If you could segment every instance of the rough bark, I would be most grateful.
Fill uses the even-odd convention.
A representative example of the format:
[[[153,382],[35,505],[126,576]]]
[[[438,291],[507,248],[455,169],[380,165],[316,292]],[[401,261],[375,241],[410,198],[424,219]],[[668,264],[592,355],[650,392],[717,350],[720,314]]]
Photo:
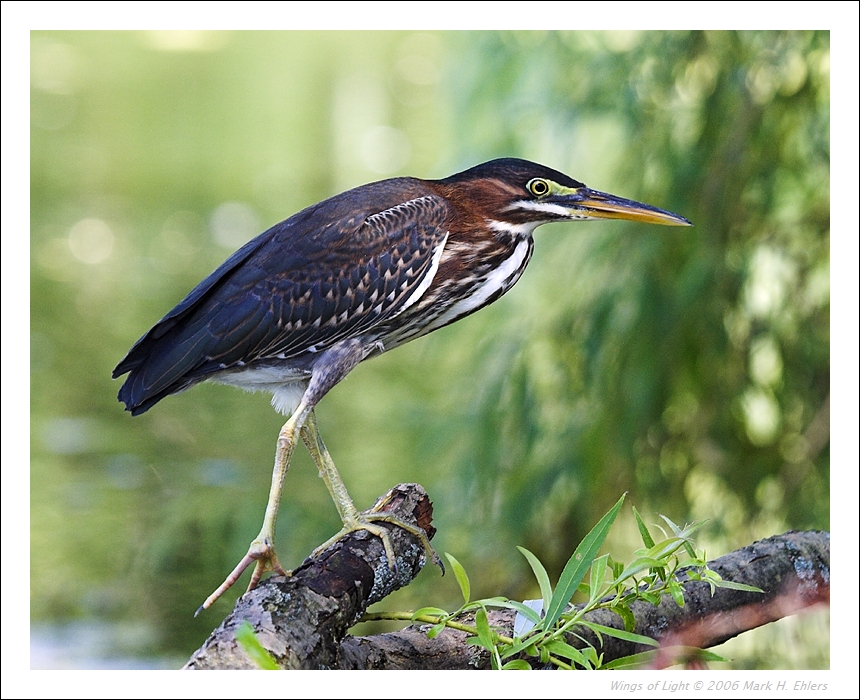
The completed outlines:
[[[467,634],[447,628],[431,641],[426,635],[429,625],[414,625],[399,632],[357,638],[345,634],[369,606],[412,580],[427,560],[418,540],[400,527],[388,526],[397,561],[396,572],[389,568],[380,539],[365,532],[352,533],[298,568],[291,577],[272,577],[239,599],[233,611],[188,662],[185,669],[249,669],[257,667],[235,640],[235,630],[247,619],[262,645],[282,668],[401,669],[461,669],[490,667],[488,655],[478,647],[466,644]],[[680,607],[667,595],[659,606],[634,603],[635,632],[655,639],[662,645],[653,665],[660,667],[678,662],[669,649],[681,646],[712,647],[741,633],[816,604],[829,602],[829,534],[825,532],[792,532],[763,540],[709,562],[709,566],[727,580],[760,587],[765,593],[751,593],[718,587],[713,596],[707,583],[684,581],[685,607]],[[393,488],[383,499],[382,509],[407,522],[415,522],[432,537],[432,505],[419,485],[407,484]],[[591,639],[606,661],[651,649],[603,635],[602,645]],[[514,614],[506,609],[490,612],[490,624],[498,627],[501,633],[511,637]],[[608,611],[596,611],[589,619],[609,627],[624,628],[620,617]],[[568,643],[581,647],[586,643],[572,636]]]
[[[369,606],[411,582],[425,564],[427,554],[418,539],[402,528],[386,523],[379,523],[387,528],[396,559],[395,568],[389,567],[381,540],[363,530],[349,534],[318,555],[307,560],[288,577],[273,576],[240,598],[232,612],[187,662],[184,669],[253,669],[258,668],[234,637],[237,629],[245,620],[250,624],[261,644],[283,669],[339,668],[340,643],[350,626],[354,624]],[[416,484],[400,484],[378,501],[376,508],[403,521],[416,524],[432,537],[436,530],[432,526],[432,506],[424,489]]]

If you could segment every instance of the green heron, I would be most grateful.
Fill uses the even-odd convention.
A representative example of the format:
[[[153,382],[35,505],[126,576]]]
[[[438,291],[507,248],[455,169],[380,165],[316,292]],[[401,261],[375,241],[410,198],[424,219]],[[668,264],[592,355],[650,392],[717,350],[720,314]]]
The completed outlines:
[[[439,561],[422,530],[379,513],[359,514],[319,434],[314,412],[316,404],[359,363],[458,320],[497,300],[517,282],[532,256],[534,228],[547,222],[592,219],[623,219],[666,225],[691,225],[687,219],[670,212],[594,190],[554,169],[519,159],[496,159],[438,181],[403,177],[366,184],[309,207],[273,227],[244,245],[141,338],[112,372],[114,378],[129,373],[117,396],[134,416],[143,413],[164,398],[206,380],[272,393],[273,408],[290,417],[279,432],[271,488],[262,529],[237,567],[200,608],[208,608],[253,563],[250,591],[268,569],[285,575],[272,544],[283,483],[298,436],[304,440],[332,496],[344,528],[317,551],[349,532],[364,529],[382,538],[390,566],[395,560],[382,522],[394,522],[419,537],[430,556]]]

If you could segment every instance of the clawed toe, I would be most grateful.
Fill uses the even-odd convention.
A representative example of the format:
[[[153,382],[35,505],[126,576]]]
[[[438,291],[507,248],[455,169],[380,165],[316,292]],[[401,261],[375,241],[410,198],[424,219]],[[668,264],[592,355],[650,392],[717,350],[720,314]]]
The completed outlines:
[[[236,583],[247,568],[253,563],[254,567],[249,585],[246,592],[255,588],[261,580],[262,575],[268,571],[272,571],[276,574],[286,576],[290,574],[279,563],[275,550],[267,538],[254,540],[249,548],[248,552],[220,586],[208,597],[195,613],[195,617],[208,608]]]
[[[350,533],[364,530],[375,536],[379,537],[383,545],[390,569],[396,572],[396,559],[387,529],[375,523],[381,522],[390,523],[403,529],[417,538],[421,543],[429,559],[440,568],[444,576],[445,569],[441,559],[433,548],[424,530],[418,526],[404,521],[385,513],[362,513],[345,521],[343,529],[334,536],[315,549],[311,556],[318,556],[332,545]]]

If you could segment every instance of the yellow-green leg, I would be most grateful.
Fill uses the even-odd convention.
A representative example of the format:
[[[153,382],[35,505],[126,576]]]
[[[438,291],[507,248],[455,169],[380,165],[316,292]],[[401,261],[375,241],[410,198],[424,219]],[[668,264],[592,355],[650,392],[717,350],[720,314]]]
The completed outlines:
[[[363,514],[358,512],[351,499],[319,434],[313,409],[303,401],[282,428],[279,435],[269,497],[263,524],[260,533],[252,542],[247,553],[225,580],[206,600],[196,614],[209,607],[234,584],[253,562],[254,568],[247,591],[255,588],[264,573],[271,571],[281,575],[289,574],[279,563],[274,546],[275,527],[284,483],[296,441],[298,431],[308,448],[331,495],[343,523],[343,530],[314,550],[315,556],[348,533],[363,529],[379,537],[382,541],[391,570],[395,569],[395,557],[386,528],[373,523],[388,522],[401,527],[419,539],[431,560],[444,570],[441,560],[430,544],[425,532],[419,527],[384,513]],[[374,508],[380,508],[385,504],[379,504]]]
[[[347,534],[360,530],[365,530],[380,538],[383,544],[390,569],[395,570],[395,556],[386,528],[373,523],[388,522],[402,528],[419,539],[430,559],[444,571],[440,558],[431,545],[425,532],[418,526],[401,520],[385,513],[360,513],[354,505],[326,447],[321,438],[316,421],[315,414],[311,409],[301,431],[301,436],[317,466],[320,474],[331,495],[343,523],[342,530],[314,550],[313,555],[317,555]],[[374,511],[386,504],[382,503],[375,506]]]
[[[271,570],[280,575],[289,574],[279,563],[274,546],[275,529],[283,486],[296,442],[296,433],[300,430],[309,413],[313,415],[310,409],[303,401],[282,428],[278,438],[271,487],[263,524],[260,533],[252,542],[247,553],[225,580],[206,600],[195,615],[211,606],[220,596],[236,583],[244,571],[254,562],[255,567],[247,590],[254,589],[264,573]]]

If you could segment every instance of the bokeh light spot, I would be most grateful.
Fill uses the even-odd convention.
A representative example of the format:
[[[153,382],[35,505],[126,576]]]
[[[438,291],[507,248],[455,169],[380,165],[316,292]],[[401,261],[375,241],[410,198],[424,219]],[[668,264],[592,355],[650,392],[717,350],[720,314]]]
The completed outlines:
[[[752,388],[745,392],[742,401],[746,432],[751,442],[757,446],[771,445],[777,436],[781,421],[781,413],[779,405],[774,397],[768,392],[758,388]]]
[[[68,241],[70,250],[75,258],[87,264],[97,264],[106,260],[112,253],[114,242],[114,234],[108,225],[100,219],[86,218],[73,225],[69,232]]]

